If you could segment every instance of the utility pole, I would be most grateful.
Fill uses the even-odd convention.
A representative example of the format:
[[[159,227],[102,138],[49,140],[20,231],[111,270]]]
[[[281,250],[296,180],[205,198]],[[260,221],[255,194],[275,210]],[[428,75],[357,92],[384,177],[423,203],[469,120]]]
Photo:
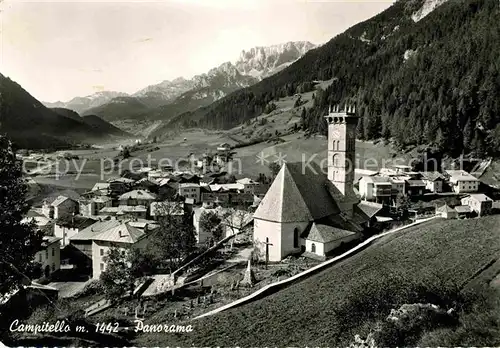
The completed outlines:
[[[269,243],[269,239],[270,238],[266,237],[266,243],[265,241],[266,249],[266,256],[265,267],[266,271],[268,269],[269,255],[269,248],[270,244],[271,246],[274,244]]]

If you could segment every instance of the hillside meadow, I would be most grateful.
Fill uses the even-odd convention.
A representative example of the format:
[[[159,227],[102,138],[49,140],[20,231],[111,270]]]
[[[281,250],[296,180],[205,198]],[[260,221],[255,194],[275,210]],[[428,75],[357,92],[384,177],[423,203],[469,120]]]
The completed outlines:
[[[488,273],[489,265],[500,258],[500,216],[490,216],[479,219],[459,220],[440,220],[423,224],[381,239],[363,251],[321,272],[261,300],[208,317],[189,322],[194,326],[194,332],[187,334],[143,334],[136,339],[136,345],[218,346],[348,346],[354,339],[355,333],[364,337],[375,328],[376,323],[388,316],[391,309],[396,309],[406,303],[433,303],[446,309],[453,308],[460,316],[460,320],[449,327],[428,328],[422,332],[413,332],[413,336],[405,338],[394,336],[394,344],[415,346],[430,342],[436,345],[469,345],[474,344],[496,346],[500,343],[500,318],[494,316],[500,306],[492,308],[489,301],[496,298],[489,295],[489,283],[495,276],[495,272]],[[466,286],[474,283],[473,287]]]

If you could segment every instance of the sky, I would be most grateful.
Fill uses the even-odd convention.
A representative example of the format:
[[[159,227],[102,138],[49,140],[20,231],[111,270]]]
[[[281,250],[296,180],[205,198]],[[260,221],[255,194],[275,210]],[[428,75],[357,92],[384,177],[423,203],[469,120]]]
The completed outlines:
[[[242,50],[292,41],[309,41],[315,44],[322,44],[357,23],[367,19],[389,7],[394,0],[343,0],[206,0],[118,1],[114,0],[100,1],[46,1],[0,0],[0,72],[18,83],[36,98],[44,102],[67,101],[76,96],[84,96],[103,90],[133,93],[149,85],[181,76],[188,78],[203,73],[227,61],[236,61]]]

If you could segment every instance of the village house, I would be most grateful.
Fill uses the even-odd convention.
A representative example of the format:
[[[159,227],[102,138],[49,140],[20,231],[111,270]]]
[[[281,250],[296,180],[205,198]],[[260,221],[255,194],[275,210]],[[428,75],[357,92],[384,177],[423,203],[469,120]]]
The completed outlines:
[[[42,274],[44,278],[49,278],[53,273],[57,272],[60,268],[60,246],[59,242],[60,238],[56,237],[48,236],[44,236],[42,243],[41,248],[35,255],[34,261],[41,265]]]
[[[392,165],[391,168],[395,171],[396,175],[409,175],[411,172],[412,174],[412,167],[408,165]]]
[[[243,185],[243,192],[245,193],[249,193],[254,194],[255,192],[255,187],[260,185],[261,184],[255,181],[250,178],[241,178],[243,179],[239,179],[235,182],[238,184]]]
[[[218,192],[203,192],[202,195],[201,200],[204,204],[227,205],[229,202],[230,198],[229,193],[222,191]]]
[[[109,195],[115,197],[119,196],[129,191],[135,182],[134,180],[122,177],[118,178],[115,178],[108,180],[109,186]]]
[[[373,226],[377,221],[377,214],[383,211],[384,206],[379,203],[367,201],[361,201],[356,207],[359,212],[358,214],[363,217],[358,223],[364,228],[369,228]]]
[[[70,244],[68,250],[68,254],[70,254],[70,262],[76,265],[83,273],[91,273],[92,265],[92,238],[103,232],[114,228],[123,224],[125,222],[114,219],[110,219],[97,222],[80,231],[80,232],[73,236],[69,237]]]
[[[137,205],[145,206],[148,210],[151,203],[157,200],[157,195],[148,191],[144,190],[135,190],[122,194],[119,198],[119,204],[125,206],[139,206]]]
[[[477,178],[463,170],[446,170],[446,172],[449,177],[449,182],[452,188],[455,193],[467,193],[478,192],[479,188],[479,181]]]
[[[156,192],[156,191],[159,186],[157,181],[156,183],[156,180],[149,178],[142,178],[135,183],[134,188],[134,189],[139,190],[145,190],[151,192]]]
[[[49,224],[51,220],[40,212],[30,209],[26,215],[24,219],[23,217],[22,223],[27,223],[33,221],[36,225],[37,227],[41,228],[48,225]]]
[[[493,206],[493,200],[489,197],[484,194],[471,194],[461,199],[461,204],[465,206],[470,206],[471,210],[475,212],[480,216],[490,214]]]
[[[68,217],[73,215],[78,212],[78,203],[74,200],[68,197],[64,196],[59,196],[50,204],[53,208],[53,218],[56,219]]]
[[[389,179],[392,184],[392,189],[391,194],[392,198],[402,197],[407,195],[406,182],[409,178],[409,177],[394,176]]]
[[[111,248],[116,248],[120,249],[122,253],[126,253],[132,245],[139,247],[145,247],[147,242],[147,234],[136,228],[131,226],[127,221],[112,228],[104,230],[104,231],[96,235],[92,236],[92,279],[99,279],[101,274],[106,268],[106,256]]]
[[[93,187],[92,186],[91,192],[96,195],[104,196],[108,196],[111,194],[110,183],[97,182]]]
[[[124,205],[120,205],[119,207],[118,205],[118,210],[116,216],[120,218],[121,219],[130,219],[128,218],[137,219],[147,219],[148,209],[146,206],[142,205],[130,206]]]
[[[119,207],[103,207],[98,213],[99,218],[108,217],[115,217],[117,216],[120,209]]]
[[[230,144],[226,143],[224,143],[220,144],[217,148],[217,151],[230,151],[231,149],[231,148]]]
[[[192,198],[196,201],[194,202],[197,203],[201,201],[201,194],[200,185],[197,183],[179,183],[178,186],[178,195],[179,195],[185,198]]]
[[[355,163],[355,139],[357,118],[353,109],[349,108],[343,112],[336,109],[326,117],[328,124],[328,176],[324,175],[320,167],[313,163],[284,163],[268,191],[254,214],[254,246],[259,258],[271,261],[280,261],[292,253],[308,252],[320,256],[324,256],[343,244],[358,240],[362,237],[363,228],[360,223],[364,221],[357,208],[359,201],[354,192],[354,168],[349,168],[348,163]],[[389,198],[392,185],[387,181]]]
[[[52,202],[58,197],[54,197],[52,198],[48,198],[43,201],[41,211],[44,216],[50,219],[54,218],[54,207],[52,206]]]
[[[148,233],[160,227],[160,226],[157,221],[145,219],[131,219],[133,220],[128,220],[128,224],[131,226],[143,231],[144,233]]]
[[[391,199],[393,185],[389,178],[381,176],[363,176],[359,182],[359,193],[362,199],[371,200],[378,202],[387,202]]]
[[[417,179],[411,179],[406,181],[407,196],[421,196],[425,193],[426,184],[423,180]]]
[[[79,207],[80,215],[87,217],[90,217],[98,215],[100,210],[105,207],[112,207],[112,199],[107,196],[96,196],[91,198],[81,198],[79,201]]]
[[[249,206],[253,204],[254,200],[254,195],[251,193],[238,192],[236,193],[231,193],[229,194],[231,206],[235,207],[240,206]]]
[[[359,239],[359,233],[357,233],[319,223],[313,222],[303,234],[303,238],[305,238],[305,250],[322,257],[326,257],[329,252],[336,249],[342,245],[350,242]]]
[[[444,177],[441,173],[434,171],[430,171],[428,172],[421,172],[422,179],[425,183],[425,189],[433,193],[439,193],[443,192]]]
[[[436,215],[440,216],[446,219],[457,219],[458,217],[458,211],[453,208],[452,208],[446,204],[442,205],[444,206],[436,207]]]
[[[77,234],[84,229],[94,224],[96,220],[86,217],[79,216],[75,216],[60,218],[55,221],[54,228],[54,236],[60,238],[60,242],[61,248],[69,244],[69,238]]]
[[[469,205],[460,205],[459,206],[455,206],[454,208],[456,211],[458,215],[458,218],[468,218],[472,216],[473,214],[473,212]]]

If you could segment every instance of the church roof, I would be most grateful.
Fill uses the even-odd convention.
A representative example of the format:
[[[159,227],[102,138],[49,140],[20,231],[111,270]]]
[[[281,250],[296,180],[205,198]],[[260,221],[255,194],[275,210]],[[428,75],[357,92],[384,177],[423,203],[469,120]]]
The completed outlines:
[[[310,228],[304,236],[306,239],[314,242],[325,243],[331,242],[340,239],[356,234],[356,232],[349,231],[332,226],[316,223],[312,223]]]
[[[319,219],[332,214],[338,213],[339,209],[337,205],[327,189],[327,183],[328,179],[318,166],[314,164],[306,165],[302,163],[286,163],[282,167],[255,213],[254,218],[276,222],[287,222],[310,221]]]

